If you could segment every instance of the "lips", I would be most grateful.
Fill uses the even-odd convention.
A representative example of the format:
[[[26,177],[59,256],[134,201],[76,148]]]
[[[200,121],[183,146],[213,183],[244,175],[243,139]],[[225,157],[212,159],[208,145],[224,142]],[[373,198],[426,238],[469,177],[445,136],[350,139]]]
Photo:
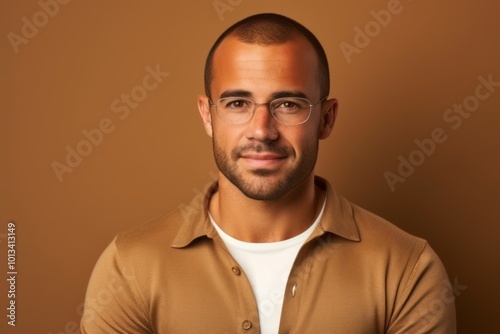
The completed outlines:
[[[241,157],[245,159],[264,160],[284,159],[284,156],[276,154],[270,153],[264,152],[266,153],[251,153],[243,154]]]
[[[284,160],[287,157],[282,155],[266,152],[260,152],[258,153],[246,153],[241,156],[242,161],[243,160],[245,164],[252,168],[275,168],[279,166]]]

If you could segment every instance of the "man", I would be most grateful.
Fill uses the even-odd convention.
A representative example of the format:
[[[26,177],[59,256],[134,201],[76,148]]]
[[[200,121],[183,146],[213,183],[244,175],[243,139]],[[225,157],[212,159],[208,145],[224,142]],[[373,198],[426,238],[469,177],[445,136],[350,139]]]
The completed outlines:
[[[89,285],[81,327],[83,333],[447,333],[456,333],[453,294],[444,269],[437,256],[424,240],[411,236],[382,219],[346,201],[332,189],[327,181],[314,175],[319,139],[326,139],[332,131],[337,111],[337,100],[328,98],[329,88],[328,62],[322,47],[313,34],[296,22],[277,14],[259,14],[240,21],[231,27],[216,41],[207,59],[205,73],[206,96],[199,97],[198,106],[206,132],[212,138],[215,160],[219,169],[218,180],[205,194],[194,199],[187,209],[177,210],[131,231],[119,234],[99,259]]]

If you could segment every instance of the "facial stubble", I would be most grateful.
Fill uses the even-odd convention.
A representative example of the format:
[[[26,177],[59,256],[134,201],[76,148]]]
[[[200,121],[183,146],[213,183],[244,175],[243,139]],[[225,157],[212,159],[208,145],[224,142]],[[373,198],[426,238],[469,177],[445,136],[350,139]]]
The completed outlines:
[[[268,142],[261,142],[251,143],[243,147],[235,147],[228,155],[218,142],[218,138],[213,130],[212,142],[215,161],[218,168],[224,176],[246,196],[255,200],[275,200],[282,197],[296,188],[310,176],[314,169],[316,163],[318,151],[318,137],[310,141],[303,148],[302,155],[297,159],[296,151],[292,148],[278,145],[276,141]],[[294,165],[284,170],[282,168],[274,169],[255,169],[247,171],[252,175],[246,178],[238,168],[238,160],[243,152],[257,152],[261,153],[266,152],[280,155],[295,161]]]

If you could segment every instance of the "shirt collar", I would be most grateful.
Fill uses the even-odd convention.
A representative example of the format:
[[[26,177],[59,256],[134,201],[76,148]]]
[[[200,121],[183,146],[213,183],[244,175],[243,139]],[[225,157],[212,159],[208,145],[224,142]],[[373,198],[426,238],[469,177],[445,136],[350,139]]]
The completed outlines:
[[[319,236],[325,232],[329,232],[351,241],[360,241],[360,235],[354,217],[352,204],[336,192],[332,187],[328,181],[319,176],[315,176],[315,184],[325,190],[327,194],[327,201],[324,213],[320,223],[318,227],[311,237]]]
[[[315,176],[315,184],[323,189],[327,191],[327,200],[325,209],[320,223],[310,238],[319,236],[327,232],[334,234],[351,241],[360,241],[359,232],[354,219],[352,204],[341,196],[337,194],[328,181],[318,176]],[[216,192],[219,184],[215,182],[203,193],[198,194],[188,205],[180,205],[179,209],[183,222],[180,229],[171,246],[175,248],[182,248],[187,246],[196,239],[203,237],[213,238],[217,233],[214,227],[210,222],[208,214],[208,205],[212,194]]]

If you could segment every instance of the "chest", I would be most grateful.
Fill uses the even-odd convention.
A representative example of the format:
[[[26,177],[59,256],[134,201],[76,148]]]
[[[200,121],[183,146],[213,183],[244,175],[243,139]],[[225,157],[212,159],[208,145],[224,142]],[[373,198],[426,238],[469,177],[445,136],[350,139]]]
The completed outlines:
[[[291,272],[284,276],[282,270],[267,268],[265,276],[285,281],[283,285],[284,291],[268,298],[267,303],[258,303],[251,282],[238,262],[226,251],[215,251],[211,257],[197,258],[196,252],[183,259],[177,259],[176,266],[171,268],[165,263],[160,265],[159,275],[147,293],[153,327],[159,333],[260,333],[259,312],[275,312],[279,302],[284,303],[280,312],[280,333],[379,333],[383,331],[388,314],[388,297],[383,276],[380,272],[355,259],[347,261],[334,251],[324,248],[304,247],[293,263]]]

